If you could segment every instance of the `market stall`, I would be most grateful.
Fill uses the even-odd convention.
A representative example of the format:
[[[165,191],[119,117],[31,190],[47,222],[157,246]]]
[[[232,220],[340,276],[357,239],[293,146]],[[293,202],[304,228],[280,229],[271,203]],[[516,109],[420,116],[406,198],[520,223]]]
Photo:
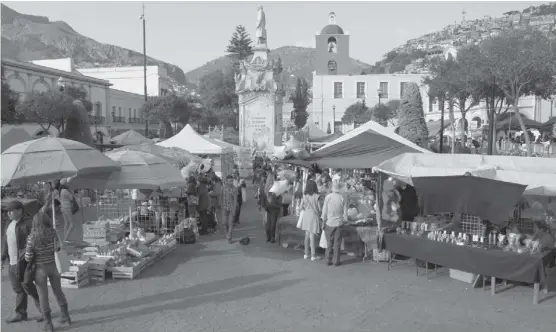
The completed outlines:
[[[416,190],[419,204],[419,215],[412,216],[411,221],[404,218],[387,218],[389,213],[384,213],[385,219],[381,227],[383,233],[381,246],[389,255],[390,263],[396,254],[427,262],[450,268],[450,273],[472,282],[479,276],[492,278],[492,292],[495,293],[496,279],[529,283],[534,284],[534,302],[538,303],[539,287],[550,285],[548,269],[555,263],[555,241],[550,228],[556,231],[556,219],[549,203],[556,195],[556,160],[547,158],[535,158],[469,155],[438,155],[407,153],[385,161],[374,169],[384,175],[382,188],[395,189],[411,185]],[[383,201],[378,204],[384,206],[389,205]]]
[[[370,168],[376,166],[382,162],[403,153],[412,152],[433,153],[428,150],[424,149],[413,143],[398,135],[390,128],[385,127],[373,121],[370,121],[349,132],[310,154],[309,158],[286,160],[286,162],[297,165],[306,166],[315,163],[322,167],[333,168]]]
[[[213,159],[215,172],[220,172],[223,178],[232,173],[234,165],[234,151],[229,143],[222,143],[212,139],[200,135],[188,124],[177,134],[166,140],[156,144],[159,146],[170,148],[175,147],[186,150],[193,154],[200,156],[207,156]]]
[[[25,130],[21,128],[13,126],[1,127],[1,152],[3,152],[10,147],[16,144],[32,140],[32,136]]]

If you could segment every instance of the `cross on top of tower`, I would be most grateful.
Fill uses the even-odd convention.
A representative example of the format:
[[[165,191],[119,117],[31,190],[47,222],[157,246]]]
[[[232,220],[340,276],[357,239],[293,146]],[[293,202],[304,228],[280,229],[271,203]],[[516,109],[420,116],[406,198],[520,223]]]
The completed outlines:
[[[334,12],[330,12],[329,15],[329,24],[336,24],[336,14]]]

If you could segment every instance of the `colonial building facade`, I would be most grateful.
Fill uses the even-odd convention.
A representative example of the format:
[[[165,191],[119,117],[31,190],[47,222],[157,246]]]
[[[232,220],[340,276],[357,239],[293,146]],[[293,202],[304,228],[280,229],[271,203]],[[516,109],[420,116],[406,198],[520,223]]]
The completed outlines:
[[[93,106],[93,110],[90,117],[91,130],[100,132],[109,137],[129,129],[133,129],[144,133],[145,125],[139,110],[144,102],[144,95],[136,93],[114,89],[111,81],[86,75],[75,69],[71,58],[64,59],[56,59],[40,60],[29,62],[22,62],[10,59],[2,59],[2,66],[4,70],[4,78],[11,88],[23,98],[31,92],[42,92],[57,88],[61,77],[65,85],[77,87],[85,91]],[[36,126],[38,131],[40,126]]]

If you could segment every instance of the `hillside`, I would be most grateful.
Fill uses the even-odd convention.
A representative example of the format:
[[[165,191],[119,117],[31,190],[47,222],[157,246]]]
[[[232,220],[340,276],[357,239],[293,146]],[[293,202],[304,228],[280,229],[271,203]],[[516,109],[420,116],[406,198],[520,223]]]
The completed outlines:
[[[383,60],[376,62],[372,70],[373,73],[418,73],[426,71],[427,60],[435,56],[442,56],[446,52],[455,50],[466,45],[479,43],[486,38],[510,29],[531,30],[538,30],[553,38],[556,37],[556,1],[549,4],[529,7],[521,11],[516,10],[499,14],[502,16],[495,18],[486,15],[483,19],[470,20],[447,26],[441,30],[434,32],[409,40],[405,44],[398,47],[385,54]]]
[[[292,75],[305,78],[310,82],[312,79],[312,72],[314,71],[316,51],[314,48],[309,48],[290,46],[285,46],[272,50],[269,54],[269,59],[276,59],[280,57],[282,61],[284,72],[287,76]],[[205,64],[205,65],[186,73],[187,80],[190,82],[198,82],[201,77],[216,70],[226,70],[232,68],[232,62],[228,56],[222,56]],[[371,66],[355,59],[351,59],[352,71],[353,74],[359,74],[363,71],[370,71]]]
[[[1,22],[2,26],[1,51],[1,56],[24,61],[71,57],[78,68],[85,68],[107,66],[128,66],[143,65],[143,55],[138,52],[117,46],[100,43],[77,32],[65,22],[61,21],[52,22],[46,17],[28,15],[19,13],[2,4],[1,9]],[[175,85],[186,85],[186,79],[184,73],[179,67],[151,58],[147,58],[148,65],[158,65],[166,69],[168,75]]]

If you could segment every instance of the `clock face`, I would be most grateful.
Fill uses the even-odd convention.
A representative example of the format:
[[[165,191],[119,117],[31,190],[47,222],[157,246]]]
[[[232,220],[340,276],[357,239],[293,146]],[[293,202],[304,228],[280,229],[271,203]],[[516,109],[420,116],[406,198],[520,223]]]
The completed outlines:
[[[328,63],[328,69],[331,71],[336,71],[337,69],[337,65],[336,61],[332,60],[331,59]]]

